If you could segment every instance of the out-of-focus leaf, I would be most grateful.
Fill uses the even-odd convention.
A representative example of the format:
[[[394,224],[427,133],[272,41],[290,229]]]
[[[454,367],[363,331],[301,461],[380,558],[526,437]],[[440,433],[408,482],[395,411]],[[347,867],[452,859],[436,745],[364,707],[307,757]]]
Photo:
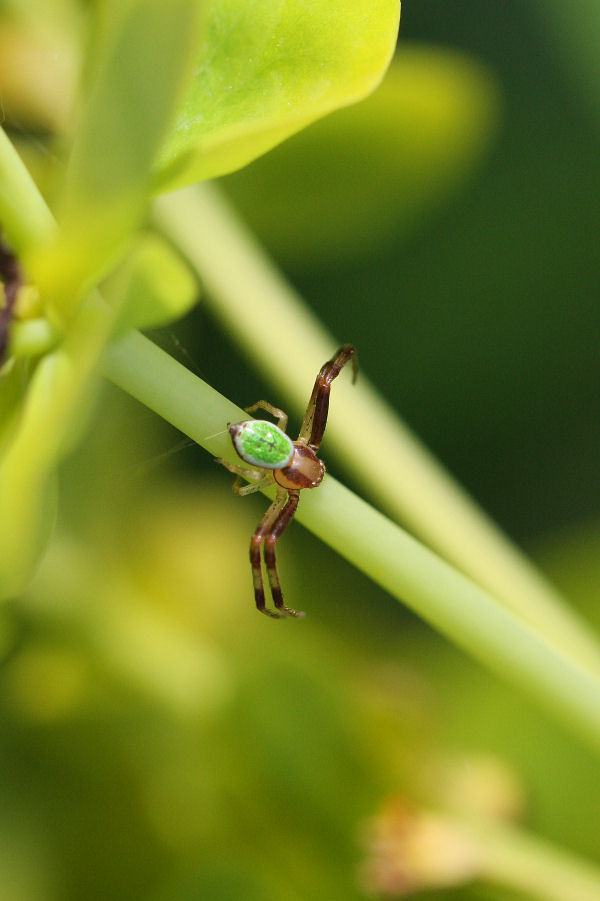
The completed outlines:
[[[582,104],[592,116],[593,123],[597,128],[600,121],[600,3],[596,0],[580,0],[576,3],[566,3],[561,0],[544,0],[543,4],[535,1],[532,6],[536,14],[541,17],[556,43],[557,54],[562,61],[564,70],[572,80],[578,90]]]
[[[6,236],[13,251],[19,255],[26,249],[39,242],[50,240],[56,225],[42,197],[31,185],[31,178],[24,163],[1,127],[0,129],[0,220],[3,232]]]
[[[59,341],[59,336],[47,319],[39,317],[12,323],[9,349],[9,353],[18,357],[31,357],[40,356],[54,346]]]
[[[90,386],[97,371],[99,359],[113,328],[114,312],[97,296],[86,303],[74,316],[59,347],[40,361],[31,378],[18,420],[0,457],[0,496],[2,500],[2,516],[0,520],[0,599],[22,590],[41,551],[41,536],[49,535],[53,514],[47,501],[58,461],[69,451],[79,438],[90,408]]]
[[[0,601],[16,596],[24,590],[32,572],[43,555],[52,532],[57,513],[58,499],[58,485],[55,471],[37,472],[37,478],[14,486],[17,490],[21,488],[25,489],[20,498],[24,508],[15,512],[15,490],[10,486],[10,491],[4,491],[3,515],[0,524],[0,553],[4,555],[10,552],[12,556],[4,556],[0,562]],[[0,488],[4,489],[6,483],[0,473]]]
[[[92,310],[80,324],[81,334],[75,335],[75,347],[67,345],[43,358],[32,377],[18,423],[0,459],[0,494],[2,498],[2,516],[0,520],[0,598],[6,598],[22,590],[49,534],[53,521],[55,504],[54,467],[63,447],[72,408],[81,398],[81,391],[86,382],[83,362],[92,368],[95,359],[90,349],[103,337],[98,318]]]
[[[13,796],[13,788],[10,782],[1,785],[4,799],[0,821],[0,879],[5,897],[19,899],[19,901],[50,901],[60,895],[59,882],[52,857],[44,846],[43,840],[36,832],[35,817],[31,815],[28,803],[21,803]]]
[[[89,395],[101,353],[112,332],[117,311],[95,297],[77,309],[74,303],[88,280],[97,275],[123,243],[142,215],[151,163],[174,110],[187,68],[189,55],[197,25],[197,0],[130,0],[118,7],[113,35],[89,100],[75,144],[66,182],[61,223],[56,239],[34,254],[26,269],[52,314],[69,323],[62,344],[39,363],[30,382],[21,416],[0,458],[0,496],[3,500],[0,521],[0,598],[22,591],[53,521],[47,502],[57,463],[78,438],[90,406]]]
[[[12,361],[2,369],[0,376],[0,450],[7,439],[15,420],[18,415],[19,407],[26,385],[26,373],[22,365]]]
[[[194,304],[198,296],[198,285],[190,270],[162,239],[153,235],[147,235],[137,245],[123,266],[111,280],[105,292],[110,302],[115,300],[119,313],[116,329],[120,333],[136,328],[141,329],[156,327],[170,323],[184,315]]]
[[[288,261],[312,259],[321,262],[368,253],[419,224],[468,177],[490,143],[499,114],[499,91],[489,72],[476,62],[455,52],[441,49],[402,46],[381,87],[359,106],[340,111],[308,129],[246,169],[228,176],[224,183],[248,219],[278,256]]]
[[[76,46],[65,23],[58,23],[40,9],[35,22],[32,16],[27,16],[21,21],[15,17],[3,18],[0,23],[0,93],[2,97],[3,120],[37,131],[59,131],[65,128],[72,106],[77,65]]]
[[[115,15],[112,29],[105,43],[105,54],[99,65],[74,143],[58,214],[61,229],[55,243],[30,262],[29,270],[47,300],[64,314],[85,285],[98,277],[120,250],[141,218],[147,192],[149,172],[173,116],[189,71],[191,52],[195,47],[199,29],[199,5],[197,0],[129,0],[123,5],[115,2]]]
[[[596,517],[571,526],[565,530],[547,537],[541,544],[541,561],[558,585],[562,587],[584,612],[587,617],[600,629],[600,608],[598,604],[600,593],[600,518]]]
[[[400,0],[330,0],[326,4],[304,0],[211,0],[207,4],[205,41],[198,58],[194,79],[180,111],[176,126],[162,155],[155,183],[162,190],[222,174],[239,168],[324,114],[360,99],[377,84],[389,62],[395,43],[400,11]]]

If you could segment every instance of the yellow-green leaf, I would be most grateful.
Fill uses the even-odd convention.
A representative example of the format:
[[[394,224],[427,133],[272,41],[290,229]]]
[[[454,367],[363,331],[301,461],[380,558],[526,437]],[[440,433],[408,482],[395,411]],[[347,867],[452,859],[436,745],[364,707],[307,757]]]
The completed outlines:
[[[124,264],[106,286],[104,292],[108,299],[119,310],[116,331],[122,333],[135,328],[140,329],[154,328],[175,321],[191,309],[197,299],[199,292],[198,282],[182,259],[158,236],[151,234],[141,239]]]
[[[30,261],[29,272],[39,285],[45,299],[57,309],[61,318],[68,316],[84,288],[91,285],[116,258],[143,215],[151,169],[171,123],[190,69],[190,61],[199,33],[199,0],[130,0],[126,2],[113,0],[114,20],[103,45],[103,55],[97,66],[74,142],[57,213],[60,229],[55,242]]]
[[[382,77],[394,50],[400,11],[400,0],[327,0],[209,0],[206,5],[205,37],[197,63],[193,81],[182,106],[174,130],[162,154],[156,180],[160,190],[219,175],[241,167],[314,120],[335,109],[357,101],[373,89]]]

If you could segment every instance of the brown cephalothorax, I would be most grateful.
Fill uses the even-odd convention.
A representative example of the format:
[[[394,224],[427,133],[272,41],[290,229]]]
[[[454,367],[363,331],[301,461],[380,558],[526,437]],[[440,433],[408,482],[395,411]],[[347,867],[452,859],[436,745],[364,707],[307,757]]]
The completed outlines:
[[[298,441],[293,443],[294,450],[291,461],[287,466],[274,471],[273,475],[277,484],[289,491],[317,487],[321,482],[325,473],[325,464],[317,458],[316,453],[312,448]]]
[[[303,489],[317,487],[323,479],[326,465],[316,457],[327,423],[331,383],[350,359],[353,364],[353,381],[357,374],[357,361],[354,347],[345,344],[320,370],[296,441],[292,441],[286,433],[287,414],[262,399],[245,410],[249,413],[262,409],[277,419],[277,425],[267,420],[248,420],[228,426],[235,450],[247,466],[243,467],[221,459],[217,460],[238,476],[232,489],[239,495],[249,494],[276,483],[276,497],[252,537],[250,552],[256,606],[261,613],[278,618],[285,616],[299,617],[305,615],[284,605],[276,564],[275,546],[282,533],[294,516],[299,502],[299,492]],[[261,546],[264,550],[264,559],[275,610],[266,608],[261,559]]]

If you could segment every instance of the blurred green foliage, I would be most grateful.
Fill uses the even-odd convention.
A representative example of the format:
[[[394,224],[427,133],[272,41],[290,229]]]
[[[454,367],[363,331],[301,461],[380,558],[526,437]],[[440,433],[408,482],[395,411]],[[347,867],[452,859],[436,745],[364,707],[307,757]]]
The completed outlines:
[[[310,616],[301,628],[278,629],[254,612],[250,600],[246,541],[264,505],[224,495],[221,474],[199,481],[163,462],[150,468],[140,457],[159,447],[151,419],[114,391],[105,392],[95,429],[63,470],[64,510],[52,546],[26,596],[5,610],[4,663],[1,687],[3,819],[9,833],[18,809],[19,828],[11,837],[11,853],[4,872],[16,882],[15,898],[84,898],[281,898],[362,897],[357,878],[364,852],[362,834],[384,798],[405,792],[413,801],[456,808],[487,802],[508,816],[525,816],[529,826],[586,854],[598,854],[596,822],[600,795],[596,760],[566,739],[541,715],[388,600],[306,533],[294,528],[280,551],[290,604],[310,601]],[[577,565],[579,574],[597,569],[597,547],[588,540],[573,544],[556,541],[545,559],[560,561],[554,572],[562,579]],[[486,897],[464,887],[457,897]],[[29,890],[31,860],[38,874]]]
[[[600,456],[600,400],[598,392],[597,348],[600,320],[597,285],[600,275],[597,135],[579,106],[573,83],[564,77],[561,38],[541,26],[547,5],[527,2],[507,10],[501,2],[486,3],[485,10],[469,2],[449,3],[424,0],[403,10],[398,64],[414,38],[463,51],[493,75],[502,101],[500,126],[490,154],[451,204],[447,196],[425,223],[416,221],[408,234],[403,225],[406,193],[412,209],[414,182],[394,201],[393,188],[385,193],[380,211],[356,220],[356,233],[366,232],[366,243],[350,245],[350,258],[343,259],[332,237],[333,253],[303,263],[295,247],[307,247],[306,230],[321,234],[320,194],[329,199],[332,189],[314,190],[300,180],[298,231],[293,235],[296,203],[289,198],[285,220],[275,199],[276,218],[269,220],[271,159],[276,180],[289,165],[296,174],[301,167],[292,141],[224,182],[233,197],[331,330],[360,338],[361,362],[371,378],[436,453],[510,533],[523,540],[599,510],[600,495],[596,464]],[[348,182],[326,143],[309,154],[311,136],[320,128],[334,133],[336,117],[356,115],[378,103],[376,93],[370,100],[311,129],[298,138],[306,149],[305,175],[324,168],[349,191],[340,218],[349,218],[351,201],[375,176],[350,170]],[[235,383],[235,373],[221,366],[221,383],[228,396],[247,396]],[[219,366],[219,353],[211,354],[211,340],[198,335],[199,356],[209,355],[210,371]],[[395,161],[394,143],[379,141],[377,153]],[[466,134],[479,134],[483,117],[480,109]],[[372,231],[390,230],[373,249]],[[407,128],[402,155],[409,155],[413,142]],[[457,145],[439,135],[440,152]],[[403,125],[390,125],[395,143]],[[588,18],[581,10],[581,29],[589,29]],[[287,247],[273,234],[282,231],[288,238]],[[481,98],[480,79],[472,85]],[[585,57],[572,54],[579,67]],[[389,211],[399,207],[395,223]]]
[[[291,605],[310,610],[307,622],[276,627],[253,612],[246,542],[265,505],[258,498],[242,502],[228,495],[228,477],[194,453],[151,462],[178,439],[113,389],[103,389],[87,438],[59,471],[64,503],[50,549],[27,593],[1,611],[0,882],[10,901],[78,901],[110,898],[155,901],[362,899],[359,873],[365,857],[365,825],[397,793],[419,803],[456,808],[474,790],[477,804],[493,795],[505,816],[522,818],[532,830],[593,858],[599,858],[597,763],[530,706],[466,660],[307,534],[293,527],[280,553]],[[585,95],[597,90],[595,63],[574,36],[591,34],[587,7],[571,8],[572,81],[561,32],[539,4],[422,1],[405,5],[401,47],[387,83],[363,106],[338,113],[225,180],[228,191],[334,332],[359,345],[362,366],[390,399],[508,529],[537,547],[545,567],[598,627],[599,445],[598,355],[598,137]],[[1,83],[8,121],[51,195],[54,180],[52,147],[75,89],[70,67],[79,45],[72,39],[65,55],[50,54],[50,84],[63,86],[44,100],[30,86],[36,70],[27,64],[11,90]],[[204,376],[242,404],[269,395],[199,308],[175,333]],[[144,280],[161,250],[141,244],[115,278]],[[508,891],[475,885],[426,894],[428,899],[510,898]],[[84,27],[86,5],[63,2],[57,40]],[[24,373],[16,369],[0,402],[9,412]],[[165,319],[164,289],[152,274],[158,319]],[[186,310],[192,289],[183,276],[174,295]],[[14,53],[25,45],[2,30],[0,37]],[[13,2],[6,29],[22,28]],[[20,11],[37,13],[31,0]]]
[[[436,209],[472,174],[495,131],[502,103],[498,85],[486,68],[465,56],[444,48],[402,43],[380,89],[360,104],[334,113],[250,165],[223,180],[243,213],[269,246],[289,266],[335,268],[367,264],[387,249],[396,251],[402,238],[430,218],[432,209]]]

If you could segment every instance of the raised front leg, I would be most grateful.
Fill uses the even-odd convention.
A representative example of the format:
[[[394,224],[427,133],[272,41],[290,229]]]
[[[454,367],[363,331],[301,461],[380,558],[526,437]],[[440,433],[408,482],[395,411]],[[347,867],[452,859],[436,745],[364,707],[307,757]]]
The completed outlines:
[[[287,428],[288,416],[285,412],[266,401],[261,400],[247,408],[245,408],[245,413],[252,413],[260,409],[264,410],[277,419],[277,424],[280,429],[285,432]]]
[[[358,366],[354,347],[350,345],[342,345],[332,359],[325,363],[318,374],[308,406],[303,420],[298,439],[317,452],[323,437],[327,421],[331,383],[339,374],[344,365],[352,358],[353,368],[353,383],[357,380]]]

